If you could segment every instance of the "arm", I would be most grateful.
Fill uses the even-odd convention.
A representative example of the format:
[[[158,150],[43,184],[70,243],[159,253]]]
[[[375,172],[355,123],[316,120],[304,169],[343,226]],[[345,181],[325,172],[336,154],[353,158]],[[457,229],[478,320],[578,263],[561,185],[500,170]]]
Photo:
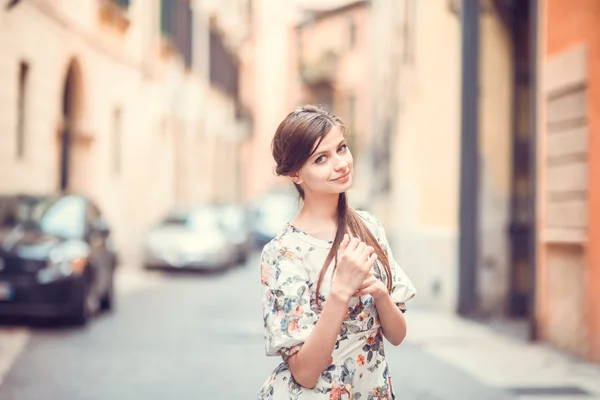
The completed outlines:
[[[319,319],[311,307],[309,277],[299,257],[287,248],[276,246],[267,246],[262,255],[261,277],[263,293],[263,311],[265,327],[266,351],[267,355],[280,355],[288,364],[293,377],[298,384],[310,388],[314,387],[329,360],[347,310],[349,296],[331,294],[324,306]]]
[[[404,304],[415,296],[416,290],[408,277],[396,262],[389,245],[384,228],[380,221],[373,216],[367,213],[362,214],[366,221],[371,223],[373,232],[376,236],[384,252],[387,254],[392,274],[392,289],[391,293],[388,292],[386,284],[381,281],[370,274],[360,288],[358,294],[363,295],[370,294],[373,296],[382,327],[383,333],[386,338],[392,345],[397,346],[404,340],[407,332],[406,322],[403,314],[406,308]]]
[[[388,294],[387,290],[384,286],[385,291],[379,296],[374,298],[375,303],[382,327],[384,337],[393,345],[397,346],[402,343],[406,335],[407,331],[406,321],[402,312]]]
[[[360,296],[370,295],[373,297],[384,335],[387,340],[394,346],[401,344],[405,337],[407,331],[406,322],[402,311],[394,301],[389,294],[387,288],[383,282],[370,273],[367,278],[361,286],[356,294]]]
[[[314,387],[329,361],[343,321],[346,317],[348,304],[352,294],[364,279],[377,257],[373,252],[373,247],[369,247],[355,239],[350,240],[346,235],[340,246],[338,257],[338,265],[328,298],[318,319],[310,307],[310,292],[307,272],[302,265],[301,258],[286,248],[282,248],[276,244],[266,247],[262,254],[261,278],[263,289],[263,310],[265,326],[266,349],[268,355],[281,354],[288,364],[291,372],[297,383],[308,388]]]
[[[340,332],[342,323],[345,318],[350,297],[332,292],[328,298],[318,321],[311,334],[298,352],[288,358],[288,364],[296,382],[305,387],[310,388],[314,388],[320,375],[325,369],[329,362],[335,343]]]
[[[295,380],[304,387],[313,388],[316,384],[320,376],[328,364],[341,329],[342,322],[347,317],[349,301],[356,289],[377,259],[372,247],[368,246],[357,239],[345,235],[338,252],[338,266],[327,301],[311,334],[297,353],[289,357],[288,364]]]

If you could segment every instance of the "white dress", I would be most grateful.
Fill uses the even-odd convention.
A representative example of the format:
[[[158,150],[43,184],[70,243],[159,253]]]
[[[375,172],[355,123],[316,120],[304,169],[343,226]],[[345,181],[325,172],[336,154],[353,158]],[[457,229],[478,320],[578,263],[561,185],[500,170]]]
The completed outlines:
[[[298,351],[312,332],[320,314],[316,304],[315,289],[320,271],[332,244],[327,241],[315,238],[288,224],[281,234],[264,247],[261,257],[261,275],[264,330],[266,354],[270,356],[281,356],[283,360],[264,383],[258,395],[258,399],[298,399],[369,400],[396,399],[385,356],[382,331],[372,296],[353,297],[349,303],[348,316],[343,324],[328,365],[319,378],[316,385],[312,390],[296,384],[286,362],[287,358]],[[392,298],[399,308],[404,311],[404,303],[415,296],[416,291],[409,279],[395,261],[388,244],[383,227],[377,219],[367,212],[358,211],[388,256],[392,273]],[[332,266],[321,283],[320,294],[322,305],[326,303],[330,287]],[[373,267],[373,274],[387,283],[384,268],[377,262]]]

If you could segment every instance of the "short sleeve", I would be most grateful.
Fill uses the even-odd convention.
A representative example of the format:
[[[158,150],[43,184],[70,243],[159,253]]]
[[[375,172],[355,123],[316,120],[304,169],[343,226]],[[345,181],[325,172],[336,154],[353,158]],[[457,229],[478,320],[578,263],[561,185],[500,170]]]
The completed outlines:
[[[273,241],[265,246],[261,255],[261,273],[262,305],[264,324],[265,350],[268,356],[281,355],[285,360],[298,351],[314,329],[317,319],[315,314],[310,307],[310,291],[308,274],[303,265],[302,258],[280,243]]]
[[[416,295],[417,291],[413,284],[407,275],[396,261],[393,254],[390,246],[382,223],[372,215],[364,211],[360,211],[360,215],[374,226],[375,234],[384,252],[387,254],[389,261],[392,274],[392,290],[390,294],[391,298],[397,305],[401,311],[406,312],[406,303]]]

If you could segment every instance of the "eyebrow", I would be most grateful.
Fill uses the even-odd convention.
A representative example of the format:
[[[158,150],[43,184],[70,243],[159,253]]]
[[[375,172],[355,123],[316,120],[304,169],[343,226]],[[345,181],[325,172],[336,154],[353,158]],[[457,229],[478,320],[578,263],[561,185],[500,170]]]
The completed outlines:
[[[321,155],[326,154],[330,151],[327,150],[325,150],[314,154],[311,158],[311,159],[317,157]],[[346,142],[346,138],[342,139],[336,147],[336,149],[345,142]]]

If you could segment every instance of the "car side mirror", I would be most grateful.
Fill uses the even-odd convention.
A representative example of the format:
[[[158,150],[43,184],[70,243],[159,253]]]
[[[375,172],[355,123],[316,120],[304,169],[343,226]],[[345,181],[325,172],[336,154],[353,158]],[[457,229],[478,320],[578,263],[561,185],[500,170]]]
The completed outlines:
[[[104,220],[99,219],[94,222],[92,226],[94,232],[95,232],[102,235],[103,236],[108,236],[110,233],[110,228],[106,221]]]

